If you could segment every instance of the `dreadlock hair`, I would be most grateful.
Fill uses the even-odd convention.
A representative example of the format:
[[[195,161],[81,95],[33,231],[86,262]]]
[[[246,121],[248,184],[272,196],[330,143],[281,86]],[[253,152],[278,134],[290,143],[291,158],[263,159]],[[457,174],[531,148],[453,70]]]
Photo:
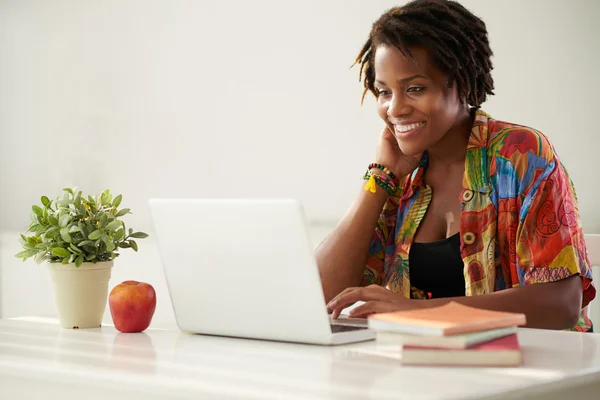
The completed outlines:
[[[491,60],[492,52],[489,45],[485,23],[457,2],[446,0],[414,0],[402,7],[396,7],[387,11],[373,24],[369,37],[356,59],[355,64],[360,64],[359,81],[364,77],[364,90],[362,96],[362,102],[368,90],[378,97],[374,84],[375,79],[374,62],[375,50],[382,45],[395,47],[405,56],[409,56],[414,60],[409,48],[418,45],[422,46],[427,50],[436,66],[448,75],[448,88],[456,82],[459,98],[477,110],[485,100],[487,95],[493,95],[493,80],[491,74],[493,68]]]

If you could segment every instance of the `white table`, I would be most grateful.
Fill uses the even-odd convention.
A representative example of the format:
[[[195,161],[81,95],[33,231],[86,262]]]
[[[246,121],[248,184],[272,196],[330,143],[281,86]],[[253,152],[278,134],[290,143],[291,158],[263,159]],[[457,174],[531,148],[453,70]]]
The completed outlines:
[[[129,334],[120,333],[110,326],[87,330],[63,330],[55,323],[32,322],[26,319],[0,320],[0,398],[113,400],[120,399],[192,399],[403,399],[508,398],[533,398],[556,399],[596,398],[600,397],[600,335],[568,332],[521,329],[518,336],[524,348],[524,366],[517,368],[471,368],[409,367],[400,365],[397,361],[360,353],[377,348],[376,342],[330,347],[326,347],[184,334],[176,330],[149,329],[143,333]]]

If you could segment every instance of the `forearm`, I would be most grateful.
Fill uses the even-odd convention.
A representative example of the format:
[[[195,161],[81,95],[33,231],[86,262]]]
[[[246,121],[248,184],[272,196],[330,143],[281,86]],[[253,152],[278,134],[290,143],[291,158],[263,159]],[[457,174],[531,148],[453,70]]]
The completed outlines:
[[[526,286],[504,290],[481,296],[458,297],[426,300],[415,300],[422,302],[420,306],[429,307],[441,306],[451,301],[474,307],[491,310],[524,313],[527,319],[527,327],[533,328],[556,329],[565,329],[573,327],[577,322],[581,310],[582,294],[580,277],[576,275],[556,282],[534,284]]]
[[[316,256],[326,302],[328,302],[345,288],[359,285],[361,281],[365,263],[378,219],[389,196],[383,188],[377,187],[376,194],[371,192],[361,189],[354,202],[345,216],[317,249]]]

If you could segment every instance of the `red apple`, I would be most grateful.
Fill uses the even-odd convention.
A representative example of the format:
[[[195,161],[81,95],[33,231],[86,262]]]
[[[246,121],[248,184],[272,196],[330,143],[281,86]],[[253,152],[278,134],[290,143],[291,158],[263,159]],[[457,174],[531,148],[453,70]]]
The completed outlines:
[[[109,304],[112,317],[116,329],[122,332],[140,332],[145,330],[150,325],[156,306],[156,296],[154,288],[148,283],[133,281],[125,281],[113,288],[109,296]]]

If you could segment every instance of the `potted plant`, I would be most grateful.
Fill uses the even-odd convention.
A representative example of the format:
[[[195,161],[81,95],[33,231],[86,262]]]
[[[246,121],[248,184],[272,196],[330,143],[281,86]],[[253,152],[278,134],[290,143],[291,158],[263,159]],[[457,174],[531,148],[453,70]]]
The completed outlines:
[[[129,248],[138,251],[138,245],[134,239],[146,238],[148,234],[127,229],[121,217],[131,213],[128,208],[118,209],[122,199],[121,194],[113,198],[108,189],[95,196],[84,196],[78,188],[64,188],[62,197],[52,200],[45,196],[41,196],[41,205],[33,205],[31,209],[31,224],[26,232],[29,236],[21,234],[20,240],[23,250],[15,256],[24,261],[32,256],[37,264],[46,263],[54,284],[54,296],[60,322],[62,328],[95,328],[100,326],[107,302],[108,284],[114,259],[119,256],[119,250]]]

